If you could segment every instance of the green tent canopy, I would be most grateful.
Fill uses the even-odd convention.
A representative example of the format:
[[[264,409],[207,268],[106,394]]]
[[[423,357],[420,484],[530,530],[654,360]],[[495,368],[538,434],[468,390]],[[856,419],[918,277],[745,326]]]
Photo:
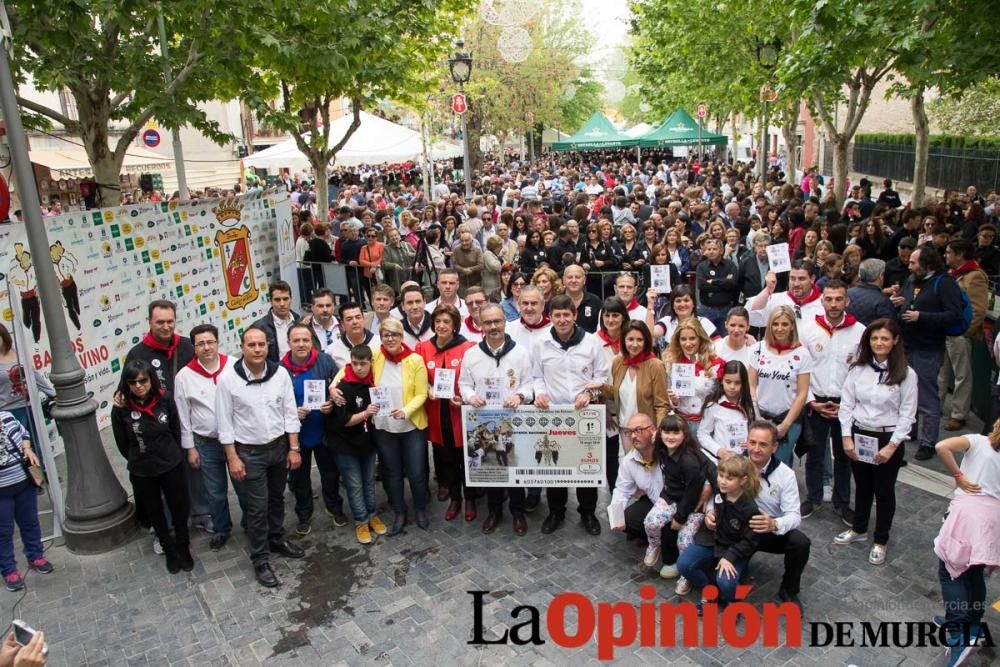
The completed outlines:
[[[598,111],[594,113],[579,131],[562,141],[552,142],[552,148],[557,151],[611,149],[635,146],[639,144],[639,139],[630,137],[616,129],[607,117]]]
[[[640,147],[685,146],[698,144],[699,140],[698,124],[684,109],[678,109],[673,113],[656,129],[642,136],[639,141]],[[701,144],[706,145],[727,145],[728,137],[714,133],[703,128],[701,134]]]

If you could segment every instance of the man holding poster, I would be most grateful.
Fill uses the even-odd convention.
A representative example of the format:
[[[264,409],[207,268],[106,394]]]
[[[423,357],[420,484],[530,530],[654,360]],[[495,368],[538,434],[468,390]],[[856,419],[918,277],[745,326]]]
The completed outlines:
[[[749,304],[751,326],[765,327],[772,310],[779,305],[789,306],[795,312],[797,329],[801,338],[803,324],[815,320],[817,316],[824,316],[824,311],[821,299],[821,292],[814,282],[814,265],[810,260],[800,259],[792,263],[788,281],[789,289],[785,292],[776,292],[777,276],[773,270],[766,274],[765,287]]]
[[[505,331],[506,320],[503,310],[498,304],[489,303],[481,307],[480,315],[484,338],[479,344],[466,350],[460,366],[459,389],[463,403],[477,408],[490,407],[514,408],[533,399],[533,366],[528,348],[517,344]],[[487,491],[489,513],[482,526],[482,533],[493,533],[501,521],[505,492],[509,498],[515,535],[524,535],[527,530],[524,506],[525,490],[523,486],[489,487]],[[502,454],[495,455],[498,464],[505,462],[508,467],[513,460],[510,436],[504,432],[497,434],[494,451]],[[480,450],[474,442],[466,442],[466,454]],[[472,458],[472,462],[481,464],[481,456]],[[471,484],[468,468],[465,481]]]
[[[603,386],[610,381],[610,367],[601,342],[595,335],[586,332],[576,325],[576,310],[570,298],[560,294],[552,299],[550,305],[552,324],[551,335],[541,340],[534,350],[536,369],[535,390],[535,406],[548,411],[551,405],[571,405],[578,411],[589,405],[599,394]],[[591,487],[577,487],[576,492],[582,524],[591,535],[600,535],[601,529],[595,515],[598,489]],[[568,488],[550,488],[546,492],[550,511],[541,528],[544,534],[552,533],[564,522]]]

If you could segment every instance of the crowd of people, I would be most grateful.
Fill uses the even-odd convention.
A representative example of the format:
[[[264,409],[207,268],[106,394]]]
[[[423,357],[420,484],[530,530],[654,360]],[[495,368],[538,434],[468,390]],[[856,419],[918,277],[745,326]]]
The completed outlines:
[[[620,155],[598,163],[576,157],[530,164],[487,162],[467,203],[445,173],[430,195],[400,181],[386,184],[375,170],[353,184],[340,180],[329,209],[318,211],[307,186],[292,177],[286,182],[299,223],[296,251],[301,262],[338,262],[357,267],[346,299],[318,284],[307,296],[309,314],[292,312],[292,287],[278,279],[269,285],[270,312],[242,332],[239,356],[221,353],[214,324],[200,322],[181,337],[170,301],[149,304],[150,333],[127,355],[112,417],[116,443],[127,461],[136,504],[173,573],[193,568],[188,524],[212,530],[211,550],[223,549],[232,533],[227,480],[235,486],[256,578],[264,586],[278,586],[270,554],[299,559],[305,551],[284,532],[284,489],[292,490],[298,537],[311,533],[314,514],[311,467],[318,467],[323,508],[337,528],[352,523],[358,543],[400,534],[409,523],[430,530],[433,501],[447,502],[443,520],[475,521],[486,496],[483,534],[498,530],[507,504],[516,536],[528,532],[527,516],[543,506],[540,488],[479,489],[466,483],[461,406],[483,406],[502,376],[502,406],[606,405],[605,481],[625,520],[609,526],[649,545],[641,559],[684,594],[714,583],[727,603],[753,553],[782,553],[785,566],[777,597],[798,604],[811,545],[800,524],[827,505],[847,529],[829,538],[835,545],[868,544],[867,562],[878,567],[889,557],[898,476],[910,440],[917,461],[940,455],[962,493],[977,497],[939,540],[942,590],[949,610],[943,622],[977,628],[982,617],[984,568],[1000,566],[1000,555],[981,548],[963,556],[947,545],[1000,530],[1000,424],[987,436],[961,436],[938,443],[945,395],[952,392],[945,430],[961,431],[972,406],[972,345],[983,338],[992,278],[1000,269],[996,237],[996,194],[955,193],[944,201],[904,206],[888,180],[876,201],[864,179],[840,208],[813,169],[796,185],[774,168],[766,186],[752,183],[750,167],[706,160],[632,162]],[[553,533],[566,522],[568,488],[547,488],[541,534]],[[575,488],[582,528],[599,535],[596,488]],[[455,371],[450,398],[430,391],[441,368]],[[389,510],[382,521],[374,487],[380,474]],[[805,460],[802,491],[793,469],[796,457]],[[390,407],[373,402],[371,388],[383,389]],[[960,470],[953,456],[967,451]]]

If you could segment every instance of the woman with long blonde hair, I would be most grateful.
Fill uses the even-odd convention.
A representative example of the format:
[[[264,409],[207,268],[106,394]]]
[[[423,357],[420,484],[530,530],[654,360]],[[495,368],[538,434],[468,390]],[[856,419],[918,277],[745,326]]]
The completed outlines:
[[[678,324],[662,357],[668,377],[668,399],[674,410],[690,424],[692,432],[696,434],[705,401],[716,389],[723,373],[725,361],[717,355],[713,342],[698,319],[688,317]],[[682,376],[681,365],[694,366],[685,370],[691,375]]]

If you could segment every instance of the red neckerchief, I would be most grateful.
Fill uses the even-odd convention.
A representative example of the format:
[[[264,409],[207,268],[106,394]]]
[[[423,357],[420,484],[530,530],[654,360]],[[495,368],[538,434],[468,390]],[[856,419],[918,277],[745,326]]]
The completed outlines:
[[[710,368],[714,368],[717,379],[721,380],[724,374],[725,361],[720,357],[715,357],[710,363]],[[693,363],[695,367],[695,374],[697,375],[707,369],[697,360],[692,360],[682,353],[682,356],[680,360],[681,363]]]
[[[384,343],[381,347],[382,353],[386,360],[398,364],[407,357],[415,353],[404,342],[401,347],[401,352],[397,355],[393,355],[385,348]]]
[[[343,380],[353,383],[366,384],[371,387],[375,386],[374,383],[371,372],[364,378],[358,377],[351,364],[349,364],[345,367]]]
[[[472,332],[476,334],[481,334],[483,333],[482,329],[478,328],[475,324],[471,315],[466,317],[464,321],[468,329]]]
[[[154,350],[166,352],[168,360],[172,359],[172,357],[179,344],[180,340],[179,334],[174,333],[170,344],[166,345],[162,344],[153,337],[151,332],[147,332],[142,341],[143,344]]]
[[[159,395],[151,397],[153,398],[145,405],[137,404],[130,396],[128,403],[132,410],[145,414],[153,420],[157,419],[154,411],[159,399]]]
[[[811,302],[818,300],[821,295],[821,291],[818,286],[814,284],[809,295],[800,301],[789,291],[788,295],[792,302],[801,307]]]
[[[819,326],[832,336],[834,331],[846,328],[851,326],[857,322],[857,320],[852,314],[847,314],[841,324],[836,326],[831,326],[826,320],[824,315],[817,315],[815,319]]]
[[[533,325],[528,323],[524,321],[523,316],[520,320],[521,324],[526,328],[533,331],[538,330],[551,323],[549,316],[544,313],[542,317],[538,323]]]
[[[799,345],[798,343],[792,344],[782,344],[775,342],[770,345],[777,351],[778,354],[797,348]]]
[[[220,353],[219,356],[219,364],[218,368],[215,372],[211,372],[206,369],[196,357],[191,360],[187,365],[192,371],[203,377],[212,379],[214,385],[216,384],[218,375],[224,370],[228,356]]]
[[[738,404],[732,402],[728,400],[721,400],[718,404],[722,407],[739,411],[739,412],[745,416],[744,408]]]
[[[620,339],[614,339],[610,338],[605,330],[599,328],[598,335],[601,340],[604,341],[606,347],[611,347],[613,351],[617,354],[620,350]]]
[[[299,365],[292,361],[291,353],[290,351],[285,354],[281,361],[282,365],[292,371],[293,375],[297,377],[299,375],[308,372],[318,359],[318,351],[312,348],[308,359],[303,365]]]
[[[632,311],[639,307],[640,304],[638,302],[636,297],[633,297],[632,299],[627,306],[627,311],[631,312]]]
[[[647,352],[630,357],[623,355],[623,361],[626,367],[631,367],[636,366],[650,359],[656,358],[652,352]]]
[[[968,260],[956,269],[950,269],[948,272],[949,275],[956,278],[975,270],[981,270],[982,268],[976,260]]]

